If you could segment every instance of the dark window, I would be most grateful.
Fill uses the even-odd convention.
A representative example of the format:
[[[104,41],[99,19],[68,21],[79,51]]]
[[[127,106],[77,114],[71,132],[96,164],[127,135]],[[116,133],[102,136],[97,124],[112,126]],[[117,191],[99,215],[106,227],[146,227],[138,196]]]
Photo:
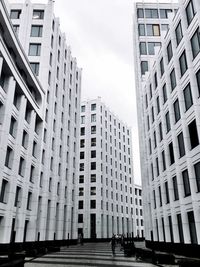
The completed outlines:
[[[197,28],[197,29],[192,37],[190,41],[191,41],[192,52],[193,54],[193,58],[195,58],[198,54],[200,50],[200,35],[199,28]]]
[[[80,131],[81,129],[80,134],[81,136],[85,135],[85,127],[81,127]]]
[[[139,24],[138,26],[139,36],[145,36],[145,25],[143,24]]]
[[[176,35],[176,39],[177,45],[178,46],[181,41],[183,37],[182,29],[181,22],[182,21],[180,21],[177,26],[175,31]]]
[[[9,132],[11,136],[12,135],[14,138],[16,135],[16,128],[17,122],[15,118],[13,117],[11,117],[10,126]]]
[[[160,122],[159,125],[159,131],[160,137],[160,141],[162,141],[163,137],[162,126],[162,122]]]
[[[166,203],[167,205],[170,201],[169,194],[168,182],[165,182],[165,187],[166,199]]]
[[[180,243],[184,243],[184,237],[183,230],[182,221],[181,214],[177,214],[177,218],[178,226],[179,235]]]
[[[192,96],[190,82],[183,91],[184,97],[186,111],[187,110],[193,105],[193,100]]]
[[[166,84],[164,84],[162,88],[163,94],[163,102],[164,104],[167,100],[167,91]]]
[[[158,187],[160,201],[160,206],[162,206],[162,199],[161,186]]]
[[[151,163],[151,170],[152,178],[152,182],[154,179],[154,174],[153,163]]]
[[[179,59],[180,70],[181,72],[181,76],[183,76],[183,75],[186,71],[188,67],[187,66],[187,60],[185,50],[181,55]]]
[[[173,231],[172,221],[171,216],[168,216],[169,226],[170,234],[171,242],[173,243],[174,242]]]
[[[96,174],[91,174],[90,181],[91,183],[96,182]]]
[[[200,192],[200,162],[196,163],[194,166],[195,174],[197,189],[197,191]]]
[[[163,57],[160,61],[160,68],[161,78],[163,76],[164,72],[164,66]]]
[[[96,158],[96,152],[97,151],[93,150],[91,152],[91,158]]]
[[[140,42],[140,54],[143,55],[147,55],[147,51],[146,42]]]
[[[91,209],[95,209],[96,207],[96,200],[90,200],[90,207]]]
[[[188,221],[190,233],[191,244],[196,244],[198,243],[197,238],[196,227],[195,222],[194,215],[193,211],[191,211],[187,213],[188,217]]]
[[[167,47],[167,51],[168,61],[169,63],[172,57],[173,57],[173,53],[171,41],[170,41]]]
[[[162,159],[163,167],[163,171],[167,170],[166,169],[166,166],[165,153],[163,149],[162,154]]]
[[[156,164],[157,176],[159,176],[159,165],[158,158],[156,158]]]
[[[174,107],[174,111],[175,123],[180,120],[181,117],[180,114],[179,102],[177,98],[173,105]]]
[[[141,61],[141,73],[142,75],[145,74],[146,71],[148,71],[148,61]]]
[[[2,181],[1,187],[0,198],[0,202],[5,203],[6,203],[6,197],[8,196],[6,196],[8,192],[7,193],[8,185],[8,180],[7,182],[4,178]]]
[[[188,4],[186,8],[186,14],[188,25],[188,27],[193,19],[193,17],[194,17],[196,12],[195,11],[193,4],[193,0],[191,0]]]
[[[192,149],[199,145],[199,141],[197,129],[196,122],[196,120],[194,120],[188,125],[190,140],[191,145],[191,149]]]
[[[151,140],[150,138],[149,140],[149,152],[150,156],[152,153]]]
[[[198,90],[199,96],[200,94],[200,70],[198,70],[197,74],[196,72],[196,77]]]
[[[189,177],[188,171],[187,169],[183,171],[182,174],[183,182],[185,197],[190,196],[191,194],[190,186]]]
[[[28,192],[27,205],[27,210],[31,210],[32,194],[31,192]]]
[[[19,207],[19,203],[18,205],[19,201],[20,193],[21,193],[21,189],[18,185],[16,188],[15,201],[14,205],[15,207]]]
[[[80,159],[84,159],[85,155],[84,151],[81,151],[80,154]]]
[[[78,209],[83,209],[83,200],[79,200],[78,205]]]
[[[169,145],[169,150],[170,162],[171,166],[175,161],[174,156],[173,144],[172,141]]]
[[[158,84],[157,81],[157,72],[155,72],[154,77],[154,81],[155,89],[156,89]]]
[[[156,133],[154,130],[154,148],[158,147],[157,146]]]
[[[91,134],[96,134],[96,126],[91,126]]]
[[[177,178],[175,175],[172,179],[173,185],[174,199],[175,201],[179,199],[179,194],[178,189]]]
[[[164,242],[166,242],[165,229],[164,220],[163,216],[161,220],[162,221],[162,225],[163,235]]]
[[[160,106],[159,95],[156,99],[157,107],[157,114],[159,114],[160,110]]]
[[[166,122],[166,132],[168,133],[170,131],[171,127],[170,122],[169,111],[168,111],[165,116]]]
[[[156,197],[155,190],[153,190],[153,194],[154,204],[154,209],[156,209]]]
[[[185,148],[183,134],[182,132],[177,136],[178,142],[179,152],[180,158],[184,156],[185,154]]]
[[[96,162],[91,162],[91,170],[96,170]]]
[[[24,158],[20,157],[19,165],[18,174],[23,177],[24,176],[25,166],[25,162]]]
[[[78,223],[83,223],[83,214],[78,214]]]
[[[150,100],[152,97],[152,87],[151,83],[149,88]]]
[[[154,109],[153,105],[151,109],[152,117],[152,123],[153,123],[155,119],[154,116]]]
[[[176,86],[176,79],[175,70],[173,69],[170,74],[170,79],[171,87],[171,91],[173,91]]]
[[[12,164],[13,150],[9,147],[7,147],[7,149],[5,161],[5,166],[11,169],[12,168]]]

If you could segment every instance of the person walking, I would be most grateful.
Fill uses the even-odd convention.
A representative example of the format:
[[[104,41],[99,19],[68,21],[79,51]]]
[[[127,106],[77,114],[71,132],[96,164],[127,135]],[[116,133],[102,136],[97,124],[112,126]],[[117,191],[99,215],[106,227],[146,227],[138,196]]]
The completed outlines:
[[[114,233],[111,240],[111,245],[113,257],[115,254],[116,240]]]

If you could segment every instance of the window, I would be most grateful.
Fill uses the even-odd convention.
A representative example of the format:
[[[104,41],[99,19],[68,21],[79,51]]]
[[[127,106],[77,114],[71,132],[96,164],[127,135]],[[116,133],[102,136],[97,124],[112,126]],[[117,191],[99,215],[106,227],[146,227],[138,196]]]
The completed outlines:
[[[22,139],[22,146],[25,148],[27,148],[28,144],[28,135],[26,131],[24,129]]]
[[[167,100],[167,93],[166,84],[164,84],[162,88],[163,98],[163,105]]]
[[[80,175],[79,178],[79,183],[84,183],[84,175]]]
[[[178,141],[179,151],[180,158],[184,156],[185,154],[185,148],[183,135],[182,131],[177,137]]]
[[[168,133],[170,131],[171,127],[170,122],[169,111],[168,111],[165,116],[166,122],[166,132]]]
[[[83,223],[83,214],[78,214],[78,223]]]
[[[173,53],[171,41],[170,41],[167,47],[167,51],[168,61],[168,64],[173,56]]]
[[[197,240],[197,236],[196,229],[195,220],[193,211],[191,211],[187,213],[188,217],[188,221],[190,233],[191,244],[198,244]]]
[[[36,76],[40,75],[39,74],[39,63],[35,63],[31,62],[30,64],[32,69]]]
[[[90,182],[94,183],[92,182],[96,182],[96,174],[91,174],[90,181]]]
[[[79,196],[83,196],[84,194],[84,188],[82,187],[80,188],[79,189]]]
[[[188,4],[186,8],[186,14],[188,25],[188,27],[193,19],[193,17],[194,17],[196,12],[195,11],[193,4],[193,0],[191,0]]]
[[[147,32],[147,36],[160,36],[160,25],[158,24],[147,24],[146,26]]]
[[[179,194],[178,189],[177,178],[175,175],[172,179],[173,185],[174,199],[175,201],[179,199]]]
[[[197,28],[197,29],[192,37],[190,41],[191,43],[193,58],[195,58],[198,54],[200,50],[200,35],[199,28]]]
[[[184,243],[184,239],[183,228],[181,214],[177,214],[177,218],[178,226],[179,235],[180,243]]]
[[[84,171],[84,163],[80,163],[79,170],[80,171]]]
[[[158,18],[158,9],[145,9],[145,18]]]
[[[184,94],[184,98],[186,111],[193,105],[193,101],[192,96],[190,82],[186,87],[183,92]]]
[[[147,49],[146,42],[140,42],[140,54],[143,55],[147,55]]]
[[[188,170],[187,169],[182,172],[182,178],[183,180],[184,192],[186,198],[188,196],[191,195],[191,192],[189,178]]]
[[[90,190],[90,195],[96,195],[96,187],[91,187]]]
[[[23,177],[24,176],[25,168],[25,162],[24,158],[20,157],[19,165],[18,174]]]
[[[159,165],[158,158],[156,158],[156,166],[157,174],[157,178],[159,175]]]
[[[85,124],[85,116],[81,116],[81,124]]]
[[[159,10],[160,12],[160,18],[164,19],[168,18],[168,14],[173,12],[172,11],[171,9],[161,9]]]
[[[164,72],[164,66],[163,57],[160,61],[160,68],[161,78],[163,76]]]
[[[197,188],[197,192],[200,192],[200,162],[199,162],[194,165],[195,175],[196,182]]]
[[[169,193],[168,183],[166,180],[165,184],[165,188],[166,198],[166,204],[168,204],[170,202]]]
[[[175,161],[174,156],[173,144],[172,141],[169,145],[169,150],[170,162],[171,166]]]
[[[85,112],[85,106],[81,106],[81,112]]]
[[[174,107],[174,111],[175,123],[179,121],[181,117],[180,112],[179,102],[177,98],[173,105]]]
[[[171,87],[171,91],[173,91],[176,86],[176,79],[175,70],[173,69],[170,74],[170,79]]]
[[[20,19],[21,11],[22,10],[11,10],[10,15],[10,19]]]
[[[177,47],[181,41],[183,37],[182,29],[181,22],[182,21],[180,21],[177,26],[175,31],[176,37]]]
[[[91,104],[91,111],[95,111],[96,109],[96,104]]]
[[[91,162],[91,170],[96,170],[96,162]]]
[[[5,166],[9,168],[10,170],[12,167],[13,155],[13,151],[8,145],[7,149],[5,161]]]
[[[170,235],[171,241],[173,244],[174,240],[173,231],[172,220],[171,216],[168,216],[169,225]]]
[[[15,201],[14,205],[15,207],[19,207],[19,204],[20,200],[19,200],[21,192],[21,187],[17,186],[16,188]]]
[[[148,42],[148,54],[151,55],[155,55],[155,47],[160,47],[161,45],[161,43],[159,42]]]
[[[153,105],[151,109],[152,117],[152,123],[153,123],[155,119],[154,116],[154,109]]]
[[[30,182],[32,182],[34,181],[34,176],[35,168],[32,164],[30,170],[30,180],[29,178]]]
[[[155,89],[156,89],[158,84],[157,83],[157,72],[155,72],[154,77],[154,81]]]
[[[137,11],[137,17],[140,18],[144,18],[144,10],[142,8],[138,8]]]
[[[29,46],[29,56],[40,56],[41,50],[41,44],[33,43],[35,44],[31,43]]]
[[[31,37],[42,37],[43,27],[42,25],[32,25],[31,28]]]
[[[84,159],[85,155],[85,153],[86,152],[82,151],[80,153],[80,159]]]
[[[0,198],[0,202],[5,203],[6,203],[7,199],[5,198],[7,198],[8,190],[8,181],[4,179],[2,181],[1,187]]]
[[[197,74],[196,72],[196,76],[198,91],[200,97],[200,70],[198,70]]]
[[[91,122],[96,122],[96,114],[91,114]]]
[[[91,126],[91,134],[96,134],[96,126]]]
[[[157,146],[156,134],[155,130],[153,134],[154,136],[154,148],[158,147]]]
[[[33,10],[33,19],[44,19],[44,10]]]
[[[32,194],[31,192],[28,192],[27,205],[27,210],[31,210]]]
[[[145,25],[143,24],[139,24],[138,26],[139,36],[145,36]]]
[[[91,146],[96,146],[96,138],[91,138]]]
[[[93,150],[91,152],[91,158],[96,158],[96,152],[97,151]]]
[[[83,209],[83,200],[79,200],[78,205],[78,209]]]
[[[145,74],[146,71],[148,71],[148,61],[141,61],[141,73],[142,75]]]
[[[164,140],[163,139],[162,125],[162,122],[160,122],[159,125],[159,129],[160,141]]]
[[[185,50],[184,51],[181,55],[179,59],[179,62],[181,75],[182,77],[183,75],[186,71],[188,67],[187,66],[187,62]]]
[[[163,149],[162,154],[162,159],[163,167],[163,171],[167,170],[166,169],[166,166],[165,153]]]
[[[196,120],[194,120],[188,125],[190,140],[191,145],[191,149],[192,149],[199,145],[199,141],[197,129],[196,122]]]
[[[80,134],[81,136],[85,135],[85,127],[81,127],[80,131],[81,129]]]
[[[157,107],[157,114],[161,113],[160,112],[160,106],[159,95],[156,99]]]
[[[154,209],[156,209],[156,197],[155,190],[153,190],[153,195],[154,205]]]
[[[16,132],[17,122],[16,120],[12,115],[10,123],[10,127],[9,131],[10,135],[12,135],[14,138],[16,136]]]
[[[90,200],[90,207],[91,209],[95,209],[96,207],[96,200]]]

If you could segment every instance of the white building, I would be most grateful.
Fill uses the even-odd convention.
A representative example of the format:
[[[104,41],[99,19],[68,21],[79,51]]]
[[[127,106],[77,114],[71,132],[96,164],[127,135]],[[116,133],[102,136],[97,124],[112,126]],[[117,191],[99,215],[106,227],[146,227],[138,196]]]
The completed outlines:
[[[144,224],[143,211],[142,194],[142,187],[140,185],[136,185],[135,183],[135,194],[134,192],[135,200],[135,211],[136,233],[136,237],[143,238],[144,238]]]
[[[193,250],[195,245],[200,243],[200,197],[199,193],[200,189],[200,150],[199,141],[200,127],[199,123],[200,105],[199,99],[200,83],[199,59],[200,53],[199,27],[200,21],[200,2],[195,0],[179,1],[179,8],[174,18],[171,19],[170,28],[166,35],[163,35],[161,41],[162,43],[161,50],[157,52],[154,58],[154,62],[151,66],[150,71],[141,76],[138,69],[137,75],[139,87],[141,91],[138,94],[139,115],[142,122],[139,126],[141,139],[141,156],[143,168],[142,173],[145,220],[145,236],[149,244],[153,241],[157,242],[160,249],[164,246],[171,250],[184,247],[184,243],[188,245],[187,248]],[[142,39],[136,30],[137,59],[142,60],[143,56],[139,52],[139,43]],[[139,17],[135,23],[137,25],[141,22]]]
[[[59,240],[77,237],[77,233],[75,208],[76,204],[75,193],[75,182],[77,173],[79,149],[78,145],[79,131],[81,75],[81,71],[77,66],[76,59],[72,57],[70,49],[67,45],[65,35],[61,32],[60,27],[59,19],[54,17],[53,10],[53,1],[48,1],[48,4],[34,4],[29,1],[18,3],[14,1],[10,1],[10,16],[15,30],[34,71],[40,81],[45,92],[45,106],[43,114],[44,122],[40,139],[39,138],[41,151],[38,152],[39,166],[35,175],[35,181],[38,192],[38,198],[33,201],[34,212],[38,215],[31,230],[32,234],[26,238],[26,241],[43,240]]]
[[[113,233],[118,234],[125,234],[134,232],[134,186],[132,156],[131,130],[120,120],[102,103],[100,98],[94,100],[83,102],[81,106],[80,145],[80,156],[78,196],[78,232],[83,234],[85,238],[110,238]]]
[[[39,181],[38,183],[40,161],[39,160],[41,151],[44,102],[44,92],[33,72],[26,56],[14,32],[4,1],[0,1],[0,6],[0,101],[0,194],[0,243],[8,243],[13,240],[19,241],[30,240],[35,240],[35,228],[36,222],[39,218],[38,210],[38,204],[42,198],[39,193]]]

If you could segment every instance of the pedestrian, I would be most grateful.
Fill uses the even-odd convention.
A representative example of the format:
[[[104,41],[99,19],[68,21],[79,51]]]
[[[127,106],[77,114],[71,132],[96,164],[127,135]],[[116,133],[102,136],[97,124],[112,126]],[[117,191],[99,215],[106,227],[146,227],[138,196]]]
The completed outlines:
[[[111,245],[113,257],[115,255],[115,251],[116,243],[115,235],[113,234],[111,241]]]

